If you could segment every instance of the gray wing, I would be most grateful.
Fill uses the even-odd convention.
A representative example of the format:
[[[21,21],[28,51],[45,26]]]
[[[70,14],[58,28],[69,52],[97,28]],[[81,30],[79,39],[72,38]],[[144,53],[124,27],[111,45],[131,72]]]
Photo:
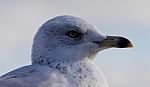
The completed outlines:
[[[30,66],[26,66],[15,70],[0,77],[0,87],[69,87],[66,78],[65,78],[55,70],[43,65],[28,65]]]

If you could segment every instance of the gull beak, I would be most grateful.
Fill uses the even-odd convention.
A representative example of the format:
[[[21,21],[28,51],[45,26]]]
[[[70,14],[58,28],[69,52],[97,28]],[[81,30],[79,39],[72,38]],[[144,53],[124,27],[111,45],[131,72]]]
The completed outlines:
[[[103,40],[99,42],[93,42],[96,43],[100,46],[102,47],[106,47],[111,48],[109,47],[122,48],[129,48],[133,47],[132,43],[126,38],[117,36],[107,36],[106,39]]]

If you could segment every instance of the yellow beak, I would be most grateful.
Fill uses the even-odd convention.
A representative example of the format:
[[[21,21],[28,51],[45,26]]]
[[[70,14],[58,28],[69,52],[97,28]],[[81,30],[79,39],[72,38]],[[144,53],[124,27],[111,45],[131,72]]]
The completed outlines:
[[[117,36],[107,36],[107,38],[102,41],[98,42],[94,42],[100,45],[98,46],[105,47],[109,47],[107,48],[111,47],[122,48],[128,48],[133,47],[132,43],[126,38]]]

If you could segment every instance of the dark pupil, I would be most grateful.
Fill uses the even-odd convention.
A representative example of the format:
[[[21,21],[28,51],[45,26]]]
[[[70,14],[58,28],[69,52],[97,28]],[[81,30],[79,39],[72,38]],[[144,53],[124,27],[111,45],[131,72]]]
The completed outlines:
[[[75,31],[69,31],[68,34],[69,37],[74,38],[78,37],[79,35],[79,33]]]

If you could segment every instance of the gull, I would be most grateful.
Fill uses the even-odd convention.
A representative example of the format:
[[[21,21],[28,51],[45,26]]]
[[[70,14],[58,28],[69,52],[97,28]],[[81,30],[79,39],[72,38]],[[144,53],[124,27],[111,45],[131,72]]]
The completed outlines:
[[[58,16],[53,18],[49,20],[40,27],[34,38],[32,49],[32,54],[31,56],[32,60],[32,64],[19,68],[1,76],[0,79],[0,87],[109,87],[108,83],[103,74],[96,64],[93,61],[97,53],[105,49],[112,48],[112,47],[117,48],[125,48],[132,47],[132,43],[126,38],[118,36],[109,36],[101,34],[100,30],[96,27],[90,24],[84,20],[78,17],[67,15],[61,15],[63,16]]]

